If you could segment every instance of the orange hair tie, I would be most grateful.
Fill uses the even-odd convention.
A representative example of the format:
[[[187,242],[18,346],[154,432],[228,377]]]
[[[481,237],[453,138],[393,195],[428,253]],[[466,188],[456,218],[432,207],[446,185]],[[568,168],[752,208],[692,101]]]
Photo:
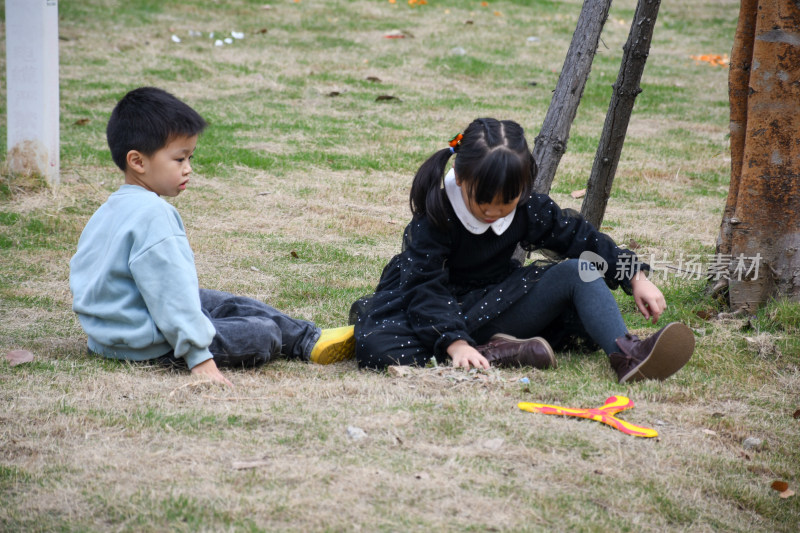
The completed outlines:
[[[449,141],[449,145],[451,148],[455,148],[456,146],[460,145],[463,138],[463,134],[459,133]]]

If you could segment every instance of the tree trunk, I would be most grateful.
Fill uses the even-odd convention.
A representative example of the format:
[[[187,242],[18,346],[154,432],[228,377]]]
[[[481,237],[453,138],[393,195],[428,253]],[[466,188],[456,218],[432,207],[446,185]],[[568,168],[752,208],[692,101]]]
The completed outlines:
[[[616,82],[613,86],[613,92],[591,173],[587,186],[587,192],[582,205],[581,214],[596,227],[600,227],[603,219],[636,97],[642,90],[639,86],[649,52],[652,35],[661,0],[639,0],[624,50],[621,65]]]
[[[730,186],[716,247],[717,254],[727,255],[731,254],[731,235],[732,227],[737,221],[734,217],[743,162],[747,116],[748,89],[755,34],[757,5],[759,0],[742,0],[737,28],[731,53],[729,77],[730,125],[731,171]]]
[[[570,128],[575,116],[589,74],[600,36],[610,8],[611,0],[584,0],[582,10],[560,75],[549,107],[540,132],[535,141],[533,152],[538,168],[538,173],[534,185],[535,193],[548,193],[562,155],[566,151]]]
[[[582,10],[560,75],[540,132],[534,141],[533,155],[538,167],[538,171],[533,190],[538,193],[549,193],[559,162],[566,149],[571,125],[575,117],[597,48],[600,36],[610,8],[611,0],[584,0]],[[525,262],[526,252],[518,246],[512,256],[521,264]]]
[[[746,124],[740,166],[732,152],[732,173],[742,169],[737,184],[732,178],[730,199],[735,198],[735,209],[729,219],[731,246],[729,281],[731,307],[752,310],[773,296],[784,295],[800,302],[800,106],[800,3],[795,0],[742,1],[740,20],[741,35],[747,36],[748,20],[755,20],[755,26],[745,110],[732,103],[732,145],[735,130]],[[731,71],[732,86],[741,91],[742,67],[738,66]],[[736,41],[734,55],[747,57],[747,37]],[[731,102],[741,98],[740,92],[731,93]],[[746,65],[744,58],[739,65]]]

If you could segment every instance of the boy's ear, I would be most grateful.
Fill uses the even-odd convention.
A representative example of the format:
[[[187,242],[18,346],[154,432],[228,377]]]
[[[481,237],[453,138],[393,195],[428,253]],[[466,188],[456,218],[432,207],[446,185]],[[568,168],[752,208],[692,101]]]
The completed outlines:
[[[127,167],[132,170],[140,174],[145,172],[145,156],[137,150],[131,150],[126,154],[126,159]]]
[[[460,188],[462,184],[462,181],[456,173],[454,171],[454,175],[456,183]]]

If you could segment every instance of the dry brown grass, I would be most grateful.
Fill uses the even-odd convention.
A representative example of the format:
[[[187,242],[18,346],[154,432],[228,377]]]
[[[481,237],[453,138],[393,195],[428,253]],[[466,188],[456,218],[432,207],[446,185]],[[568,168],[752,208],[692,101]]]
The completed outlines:
[[[697,351],[687,368],[666,382],[618,385],[601,354],[560,353],[558,371],[497,371],[469,374],[445,368],[418,369],[401,376],[358,371],[353,361],[325,367],[280,360],[256,370],[228,372],[236,388],[217,388],[178,372],[91,358],[85,354],[85,337],[69,307],[68,266],[79,233],[92,211],[117,187],[119,175],[105,156],[104,124],[114,100],[133,86],[155,83],[187,99],[212,120],[198,150],[196,172],[188,191],[176,200],[195,252],[201,285],[260,298],[328,327],[346,321],[349,302],[374,286],[383,265],[398,249],[408,215],[407,190],[416,165],[477,115],[517,119],[535,138],[582,2],[575,0],[548,4],[436,2],[417,8],[375,0],[278,2],[270,10],[246,1],[167,3],[151,11],[137,1],[96,0],[61,6],[62,185],[54,190],[11,191],[0,200],[0,212],[18,215],[22,223],[0,226],[0,236],[18,240],[0,250],[0,355],[19,347],[35,352],[35,362],[14,367],[0,360],[0,530],[229,531],[472,531],[796,531],[800,512],[798,497],[782,500],[768,485],[781,478],[797,490],[800,441],[793,415],[800,393],[797,323],[771,315],[702,321],[693,312],[714,305],[698,285],[669,277],[662,282],[671,304],[669,319],[687,320],[697,331]],[[640,242],[640,253],[661,259],[712,252],[723,207],[728,168],[726,72],[693,65],[690,54],[727,51],[738,2],[663,2],[647,68],[604,224],[619,243]],[[607,103],[599,88],[612,84],[635,1],[616,1],[552,196],[564,207],[581,208],[568,192],[584,187],[592,162]],[[613,394],[629,395],[637,406],[620,417],[659,430],[658,440],[636,439],[590,421],[524,413],[515,407],[522,400],[593,408]],[[245,29],[246,40],[220,49],[187,37],[180,47],[169,42],[170,34]],[[619,300],[634,333],[646,334],[654,328],[635,318],[629,298]],[[414,34],[412,39],[383,39],[394,27]],[[39,234],[19,228],[36,219],[46,228]],[[374,103],[377,94],[395,94],[402,102]],[[468,50],[464,64],[450,52],[455,45]],[[367,433],[360,441],[347,436],[351,425]],[[747,436],[762,439],[758,449],[744,449]],[[244,158],[252,154],[275,159],[269,164]],[[90,118],[86,128],[73,125],[78,118]]]

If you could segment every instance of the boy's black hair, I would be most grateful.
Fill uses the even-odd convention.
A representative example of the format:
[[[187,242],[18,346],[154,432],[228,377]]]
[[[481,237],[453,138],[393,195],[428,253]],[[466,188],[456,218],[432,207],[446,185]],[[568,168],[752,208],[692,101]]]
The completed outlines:
[[[112,112],[106,129],[107,139],[113,160],[125,172],[127,165],[127,153],[135,149],[145,155],[150,156],[165,146],[176,137],[199,135],[206,127],[206,122],[194,109],[171,94],[161,89],[153,87],[140,87],[129,92],[118,102]]]
[[[525,138],[523,129],[518,123],[508,120],[501,121],[491,118],[481,118],[473,121],[463,133],[463,137],[455,149],[456,158],[454,164],[455,174],[472,199],[477,203],[490,203],[499,195],[506,204],[519,196],[527,196],[531,191],[538,170]],[[447,148],[435,153],[420,167],[415,176],[410,193],[410,205],[413,215],[425,215],[437,226],[443,229],[447,227],[447,215],[445,194],[442,187],[446,165],[453,152]]]

